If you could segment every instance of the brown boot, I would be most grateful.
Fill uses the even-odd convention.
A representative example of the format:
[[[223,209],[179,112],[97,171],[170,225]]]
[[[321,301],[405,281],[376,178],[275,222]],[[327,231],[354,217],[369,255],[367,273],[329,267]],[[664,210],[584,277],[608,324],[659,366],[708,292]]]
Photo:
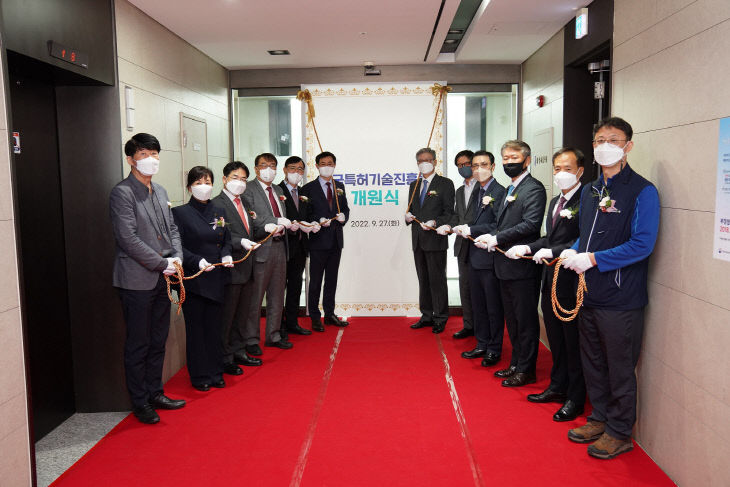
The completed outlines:
[[[585,425],[580,427],[569,430],[568,437],[571,441],[578,443],[590,443],[601,437],[605,430],[605,423],[596,421],[589,420]]]
[[[587,451],[590,456],[602,459],[611,459],[621,454],[629,451],[633,449],[633,443],[631,439],[621,440],[613,437],[607,433],[605,431],[598,440],[592,444],[588,446]]]

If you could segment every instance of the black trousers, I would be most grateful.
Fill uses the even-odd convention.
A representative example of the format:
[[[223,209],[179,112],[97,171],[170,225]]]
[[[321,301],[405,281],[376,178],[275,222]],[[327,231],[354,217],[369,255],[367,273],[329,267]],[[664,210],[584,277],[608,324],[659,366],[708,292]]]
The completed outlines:
[[[247,319],[250,313],[251,307],[255,301],[255,290],[253,277],[246,282],[241,284],[226,284],[223,308],[222,335],[222,361],[227,364],[233,363],[235,356],[239,354],[242,355],[245,347],[246,329]]]
[[[306,254],[300,249],[287,261],[286,274],[286,284],[285,307],[282,320],[286,326],[285,329],[292,329],[296,327],[299,310],[299,306],[303,280],[303,275],[306,262]]]
[[[188,293],[182,306],[185,320],[186,336],[186,352],[187,366],[192,384],[197,385],[208,384],[221,380],[223,372],[223,360],[221,344],[223,309],[223,304],[195,294]]]
[[[515,280],[500,280],[500,287],[504,308],[504,312],[508,335],[512,344],[512,353],[510,365],[516,367],[516,371],[529,374],[535,374],[539,342],[539,324],[538,305],[540,289],[540,279],[537,275],[536,278]]]
[[[606,432],[616,438],[627,440],[631,435],[633,426],[636,420],[636,384],[635,368],[638,361],[642,340],[644,324],[644,308],[623,311],[592,308],[583,306],[579,314],[580,348],[584,374],[589,398],[594,408],[588,419],[606,423]]]
[[[161,273],[155,289],[142,291],[117,288],[121,301],[126,327],[126,336],[124,348],[124,358],[126,382],[133,408],[141,407],[158,394],[163,393],[162,374],[165,352],[165,346],[169,330],[171,305],[166,292],[166,283]]]
[[[541,296],[541,306],[545,327],[553,362],[550,376],[551,380],[549,388],[558,392],[565,393],[568,400],[573,401],[576,405],[581,406],[585,405],[586,389],[580,355],[578,320],[574,319],[565,323],[556,317],[552,309],[550,289],[544,289]],[[575,295],[571,298],[560,298],[560,305],[566,309],[573,309],[576,304]]]
[[[423,321],[438,324],[445,323],[448,318],[448,292],[446,274],[447,250],[425,251],[417,247],[414,251],[414,259],[419,285],[419,306]]]
[[[463,311],[463,328],[469,330],[474,330],[474,317],[471,296],[470,275],[471,267],[468,261],[463,261],[461,258],[457,257],[459,280],[459,290],[461,302],[461,306]]]
[[[310,250],[310,265],[309,272],[310,278],[308,291],[308,309],[310,317],[314,320],[320,319],[322,315],[319,309],[320,292],[322,295],[322,305],[325,316],[330,316],[335,314],[335,297],[337,285],[339,267],[342,250],[341,248],[333,248],[326,250]],[[324,279],[324,289],[322,289],[322,282]]]
[[[470,266],[469,275],[472,309],[474,320],[474,331],[477,342],[476,348],[482,349],[495,354],[501,355],[504,335],[504,312],[500,288],[500,283],[495,274],[493,269],[476,269]]]

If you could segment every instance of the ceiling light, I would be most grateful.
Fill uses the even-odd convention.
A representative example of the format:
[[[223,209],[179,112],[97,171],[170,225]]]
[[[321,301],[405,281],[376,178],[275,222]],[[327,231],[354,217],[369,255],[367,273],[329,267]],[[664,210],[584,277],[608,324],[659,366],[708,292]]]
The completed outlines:
[[[281,49],[279,50],[270,50],[266,51],[271,55],[275,55],[273,56],[280,55],[290,55],[290,51],[289,50]]]
[[[449,31],[448,29],[448,34],[450,34],[459,35],[464,33],[464,29],[450,29]]]
[[[446,39],[444,42],[444,44],[453,44],[458,42],[458,40],[456,39]]]

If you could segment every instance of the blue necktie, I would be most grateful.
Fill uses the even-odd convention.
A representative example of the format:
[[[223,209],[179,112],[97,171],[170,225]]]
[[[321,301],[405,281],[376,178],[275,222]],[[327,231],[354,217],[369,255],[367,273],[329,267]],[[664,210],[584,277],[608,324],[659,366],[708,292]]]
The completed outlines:
[[[514,190],[514,186],[513,185],[509,185],[507,193],[507,197],[511,196]],[[506,206],[508,202],[506,198],[505,199],[504,205]]]
[[[422,190],[420,196],[420,206],[423,206],[424,200],[427,193],[428,182],[426,179],[422,179],[423,185]]]

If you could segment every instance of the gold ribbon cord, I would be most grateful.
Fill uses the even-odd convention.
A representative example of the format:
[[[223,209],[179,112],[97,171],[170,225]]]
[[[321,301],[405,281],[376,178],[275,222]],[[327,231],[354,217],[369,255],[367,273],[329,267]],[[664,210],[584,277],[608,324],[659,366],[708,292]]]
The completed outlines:
[[[322,146],[319,138],[315,122],[314,120],[315,116],[315,111],[311,94],[308,90],[299,90],[297,94],[297,99],[307,104],[307,116],[308,122],[306,123],[311,123],[313,128],[318,145],[321,153],[323,151]]]

